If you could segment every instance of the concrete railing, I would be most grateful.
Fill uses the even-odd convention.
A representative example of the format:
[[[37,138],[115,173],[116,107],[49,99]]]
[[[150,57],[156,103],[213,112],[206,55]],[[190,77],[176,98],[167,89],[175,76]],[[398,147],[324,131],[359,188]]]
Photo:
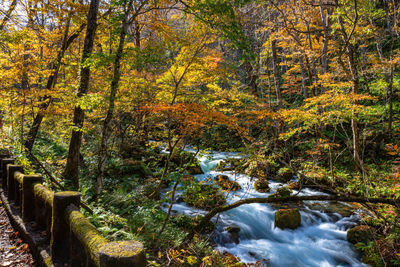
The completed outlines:
[[[14,164],[14,159],[0,154],[0,174],[4,196],[6,196],[9,204],[19,208],[23,224],[35,225],[34,229],[47,237],[42,240],[49,249],[51,258],[40,265],[51,266],[89,266],[114,267],[135,266],[139,267],[146,266],[145,252],[142,244],[135,241],[126,241],[110,242],[100,235],[98,231],[79,210],[80,202],[80,193],[69,191],[55,193],[42,184],[43,178],[39,175],[24,175],[23,167]]]

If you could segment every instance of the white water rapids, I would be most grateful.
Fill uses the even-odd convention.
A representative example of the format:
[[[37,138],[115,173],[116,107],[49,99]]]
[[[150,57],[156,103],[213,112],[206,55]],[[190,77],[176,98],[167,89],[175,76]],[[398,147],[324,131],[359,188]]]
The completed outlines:
[[[217,244],[217,249],[222,252],[226,251],[238,257],[245,263],[253,263],[259,260],[268,259],[268,266],[305,266],[309,267],[352,266],[367,266],[360,262],[358,253],[354,249],[352,245],[346,241],[346,231],[357,222],[357,215],[353,214],[349,217],[344,217],[336,213],[326,213],[303,206],[299,207],[301,214],[302,226],[294,230],[287,229],[283,230],[274,227],[274,214],[277,209],[267,204],[247,204],[223,213],[218,217],[217,229],[213,237]],[[246,175],[229,172],[218,172],[213,170],[221,160],[238,156],[233,153],[214,153],[210,155],[198,157],[204,174],[194,176],[199,180],[204,180],[208,177],[214,177],[219,174],[228,175],[229,179],[237,182],[241,185],[242,189],[229,194],[227,202],[232,203],[240,199],[255,197],[265,197],[276,191],[281,184],[270,180],[271,193],[260,193],[254,190],[254,179]],[[177,212],[193,216],[207,213],[189,206],[182,202],[174,204],[173,209]],[[239,239],[239,245],[229,241],[228,233],[223,229],[227,226],[240,226]],[[299,195],[320,195],[324,193],[304,188]],[[317,203],[327,205],[323,201]],[[218,216],[212,219],[216,221]]]

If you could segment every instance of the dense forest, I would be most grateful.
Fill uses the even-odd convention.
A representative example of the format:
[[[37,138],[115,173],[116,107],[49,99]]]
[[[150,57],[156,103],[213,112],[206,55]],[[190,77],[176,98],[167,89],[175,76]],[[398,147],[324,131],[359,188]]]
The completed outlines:
[[[148,266],[365,266],[400,266],[400,112],[400,3],[396,0],[168,0],[2,0],[0,17],[0,148],[10,150],[29,173],[45,173],[46,185],[54,190],[78,190],[89,207],[81,210],[106,238],[113,240],[137,240],[145,244]]]

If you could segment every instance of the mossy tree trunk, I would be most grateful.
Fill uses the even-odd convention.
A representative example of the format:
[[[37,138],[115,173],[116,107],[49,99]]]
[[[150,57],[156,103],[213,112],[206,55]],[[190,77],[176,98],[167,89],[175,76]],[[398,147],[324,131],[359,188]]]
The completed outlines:
[[[77,96],[79,98],[83,97],[88,92],[90,76],[90,64],[86,64],[92,53],[95,34],[97,26],[97,17],[100,0],[91,0],[87,20],[87,27],[83,50],[81,59],[80,70],[80,78]],[[69,148],[66,167],[63,174],[65,178],[71,180],[75,189],[79,189],[79,163],[80,149],[82,141],[82,133],[84,121],[84,111],[81,107],[77,105],[74,110],[74,117],[73,121],[74,127],[72,131]]]
[[[114,63],[114,69],[113,78],[111,83],[109,99],[109,105],[108,109],[107,114],[103,122],[102,134],[99,152],[98,169],[96,189],[96,195],[100,194],[103,184],[103,180],[104,174],[105,164],[107,157],[107,146],[108,140],[111,134],[111,122],[114,116],[115,104],[116,95],[118,90],[121,74],[120,70],[121,60],[123,56],[123,51],[127,32],[127,28],[129,23],[128,19],[129,13],[132,11],[133,1],[131,0],[129,2],[125,1],[124,6],[124,13],[122,19],[120,34],[119,39],[119,44],[116,53]]]

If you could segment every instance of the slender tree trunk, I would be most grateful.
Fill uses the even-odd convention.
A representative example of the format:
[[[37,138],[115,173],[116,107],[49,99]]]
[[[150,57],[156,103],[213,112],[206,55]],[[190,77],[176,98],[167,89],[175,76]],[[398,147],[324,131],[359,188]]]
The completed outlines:
[[[131,0],[128,5],[130,6],[124,8],[125,10],[121,27],[119,42],[114,61],[114,69],[113,78],[111,83],[109,101],[109,105],[106,117],[103,123],[102,136],[100,145],[98,166],[98,170],[96,190],[96,195],[99,195],[102,189],[103,183],[105,164],[107,157],[107,146],[108,140],[111,134],[111,122],[114,116],[115,103],[116,95],[118,90],[121,73],[120,68],[126,36],[127,26],[127,21],[129,13],[131,9]]]
[[[388,124],[388,128],[387,130],[389,135],[392,135],[393,114],[393,84],[394,72],[394,68],[392,64],[390,67],[390,71],[388,87],[387,89],[388,91],[389,112]]]
[[[52,64],[52,70],[48,78],[46,85],[46,90],[49,91],[55,86],[62,60],[66,51],[71,43],[78,37],[83,30],[86,24],[82,24],[77,32],[72,35],[68,37],[70,25],[70,18],[69,18],[65,29],[62,44],[62,46],[59,51],[55,60]],[[42,100],[42,102],[30,128],[25,141],[25,146],[27,150],[31,151],[33,147],[35,141],[47,109],[50,105],[52,100],[51,95],[46,95]]]
[[[302,79],[302,88],[304,99],[307,99],[308,97],[308,91],[306,83],[306,72],[304,66],[303,60],[303,56],[301,54],[299,57],[299,61],[301,73]]]
[[[352,94],[359,94],[359,76],[355,59],[355,48],[350,42],[351,34],[355,31],[351,31],[350,35],[347,34],[343,21],[342,17],[339,15],[338,20],[341,30],[343,36],[343,40],[345,40],[343,50],[346,54],[349,68],[349,75],[351,79],[352,83]],[[359,130],[357,120],[357,115],[355,110],[353,107],[352,112],[351,127],[352,131],[353,151],[353,158],[356,169],[360,171],[364,176],[364,165],[362,160],[360,156],[360,145]],[[358,21],[357,0],[354,0],[355,18],[353,28],[354,30]],[[358,101],[354,101],[353,105],[356,105]],[[338,6],[338,1],[335,1],[336,6]],[[341,55],[339,55],[339,60],[341,60]],[[348,72],[345,68],[344,71]]]
[[[362,160],[360,156],[360,146],[359,129],[357,119],[357,115],[353,107],[351,125],[353,137],[353,156],[356,167],[359,170],[363,173],[364,169]],[[350,72],[352,76],[352,94],[359,94],[359,78],[357,69],[354,56],[354,49],[350,43],[347,49],[348,63],[350,68]],[[356,100],[353,104],[357,104]]]
[[[321,60],[321,75],[327,73],[328,69],[328,53],[329,37],[331,29],[330,13],[329,9],[324,10],[321,0],[319,2],[320,13],[324,32],[322,51]],[[325,93],[325,89],[322,85],[321,88],[321,93]],[[325,13],[326,10],[326,15]]]
[[[87,27],[83,50],[81,59],[79,89],[78,87],[77,97],[80,98],[84,96],[88,92],[90,76],[90,66],[86,64],[92,53],[95,34],[97,26],[97,17],[100,0],[91,0],[87,20]],[[75,106],[73,124],[74,122],[74,128],[72,132],[69,148],[66,167],[64,171],[64,177],[67,179],[72,181],[75,189],[79,189],[79,163],[80,149],[82,141],[82,133],[84,121],[84,110],[79,106]]]
[[[276,40],[272,40],[271,43],[272,61],[272,65],[273,69],[275,86],[276,94],[277,99],[278,109],[281,109],[282,107],[282,98],[280,84],[280,76],[278,66],[277,54],[276,47]]]
[[[5,28],[5,24],[6,25],[8,21],[11,17],[12,12],[14,11],[18,1],[17,0],[13,0],[3,19],[0,25],[0,31],[1,31]]]

